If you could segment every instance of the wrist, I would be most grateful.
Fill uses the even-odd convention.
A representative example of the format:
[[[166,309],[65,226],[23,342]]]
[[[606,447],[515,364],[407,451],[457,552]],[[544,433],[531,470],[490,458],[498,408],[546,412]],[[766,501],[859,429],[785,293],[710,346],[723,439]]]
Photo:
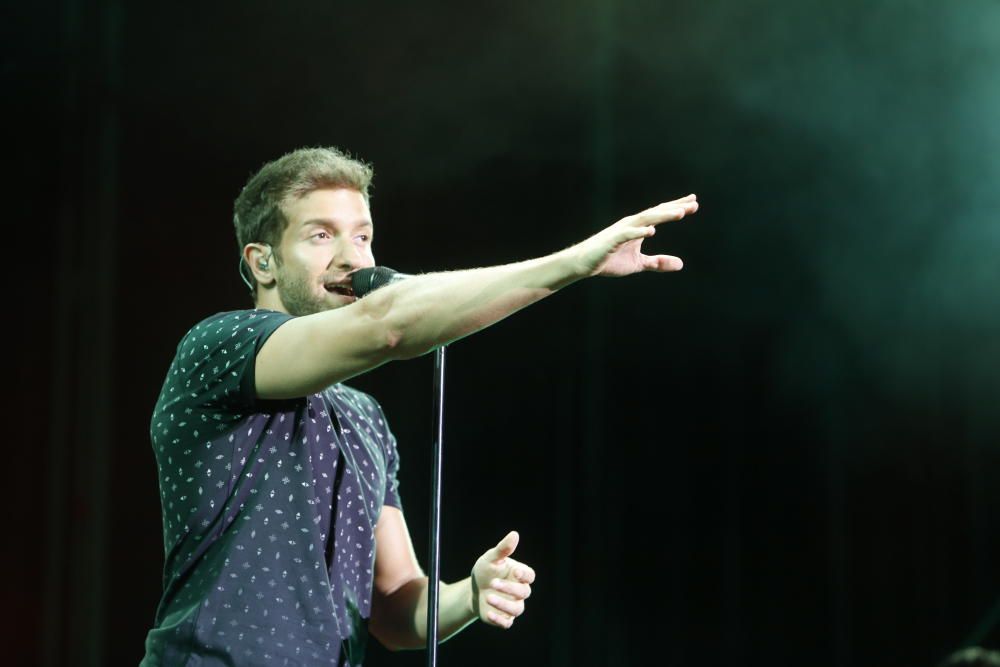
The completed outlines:
[[[469,603],[470,601],[469,611],[474,619],[478,619],[479,615],[478,612],[478,603],[479,591],[474,571],[470,575],[470,592]]]
[[[590,276],[591,272],[582,257],[579,248],[575,245],[552,254],[550,258],[553,262],[558,278],[554,288],[558,289]]]

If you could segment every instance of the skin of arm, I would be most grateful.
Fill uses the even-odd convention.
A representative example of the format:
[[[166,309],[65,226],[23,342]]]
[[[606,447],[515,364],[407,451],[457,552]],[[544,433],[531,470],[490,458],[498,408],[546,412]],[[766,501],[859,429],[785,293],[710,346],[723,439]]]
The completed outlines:
[[[624,276],[643,271],[673,272],[683,267],[680,259],[665,255],[644,256],[639,249],[643,240],[655,234],[657,224],[681,219],[699,208],[692,195],[624,218],[582,242],[546,257],[501,266],[416,276],[385,287],[349,305],[291,319],[275,330],[256,355],[256,387],[259,398],[296,398],[315,392],[393,360],[415,357],[484,328],[578,280],[591,276]],[[428,582],[417,562],[401,511],[385,506],[376,526],[376,561],[369,631],[391,650],[425,646]],[[443,584],[440,593],[439,640],[447,639],[477,618],[491,625],[508,628],[523,611],[535,574],[529,567],[509,557],[517,546],[518,534],[512,532],[477,560],[471,577],[452,584]],[[252,270],[258,257],[250,256]]]
[[[427,634],[428,577],[424,575],[416,558],[402,512],[397,508],[385,506],[376,526],[376,555],[371,617],[368,630],[389,650],[416,649],[426,647]],[[512,532],[476,561],[472,576],[455,583],[442,583],[439,595],[438,641],[442,643],[478,619],[495,626],[507,629],[524,610],[524,601],[530,594],[530,584],[536,578],[533,569],[508,557],[517,545],[517,533]],[[473,576],[478,584],[473,586]]]
[[[294,319],[277,328],[256,357],[256,387],[260,398],[294,398],[312,393],[393,360],[412,358],[482,329],[580,279],[594,275],[623,276],[642,271],[678,271],[683,265],[678,258],[664,255],[648,256],[640,252],[641,241],[653,235],[657,224],[680,219],[698,209],[696,198],[690,196],[626,217],[577,245],[544,257],[501,266],[420,275],[386,286],[347,306]]]

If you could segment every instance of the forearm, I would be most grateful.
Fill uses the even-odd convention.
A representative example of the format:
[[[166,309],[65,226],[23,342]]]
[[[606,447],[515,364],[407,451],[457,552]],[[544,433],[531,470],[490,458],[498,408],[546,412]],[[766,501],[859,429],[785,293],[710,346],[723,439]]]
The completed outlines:
[[[460,271],[418,275],[378,290],[359,302],[371,317],[383,320],[393,342],[393,358],[411,358],[480,330],[547,296],[583,276],[568,250],[545,257],[507,265]]]
[[[587,275],[623,276],[645,271],[676,271],[682,267],[681,259],[665,255],[646,256],[641,253],[640,242],[654,233],[656,224],[669,220],[678,220],[698,209],[693,194],[622,219],[580,243],[546,257],[495,267],[413,276],[377,290],[345,308],[333,308],[286,322],[264,343],[256,358],[256,391],[259,398],[278,399],[301,397],[368,371],[390,361],[415,357],[485,328]],[[266,307],[283,309],[281,302]]]
[[[429,600],[428,577],[419,577],[402,586],[390,595],[380,598],[372,613],[371,630],[385,646],[394,650],[423,648],[427,642],[427,612]],[[445,641],[477,619],[472,600],[471,581],[467,578],[452,584],[442,583],[439,589],[438,642]]]

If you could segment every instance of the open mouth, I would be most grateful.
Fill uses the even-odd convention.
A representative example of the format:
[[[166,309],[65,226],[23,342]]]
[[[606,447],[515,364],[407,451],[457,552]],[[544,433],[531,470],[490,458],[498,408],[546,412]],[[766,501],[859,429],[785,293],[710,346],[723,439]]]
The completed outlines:
[[[350,284],[338,283],[324,285],[327,291],[333,293],[349,297],[354,297],[354,293]]]

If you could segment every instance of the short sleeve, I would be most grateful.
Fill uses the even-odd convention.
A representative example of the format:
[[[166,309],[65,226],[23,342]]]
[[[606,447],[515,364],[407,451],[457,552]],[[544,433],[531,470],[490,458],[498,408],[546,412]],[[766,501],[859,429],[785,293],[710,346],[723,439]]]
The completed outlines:
[[[170,398],[179,403],[200,408],[211,412],[238,413],[250,410],[256,401],[254,368],[256,355],[262,345],[277,328],[292,318],[288,314],[263,310],[246,310],[218,314],[203,321],[191,329],[179,344],[173,365],[169,371],[161,399]]]

